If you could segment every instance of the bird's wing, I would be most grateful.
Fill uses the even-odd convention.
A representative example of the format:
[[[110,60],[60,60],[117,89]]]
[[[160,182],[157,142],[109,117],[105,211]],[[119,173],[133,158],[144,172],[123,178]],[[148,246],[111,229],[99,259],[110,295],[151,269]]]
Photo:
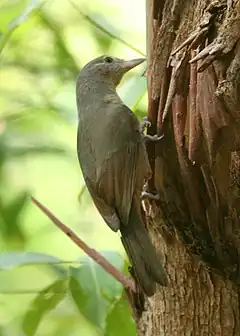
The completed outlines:
[[[139,131],[139,123],[136,117],[127,106],[118,104],[112,106],[109,104],[106,106],[102,106],[94,117],[98,118],[97,123],[98,127],[91,129],[91,124],[81,124],[84,129],[78,131],[78,154],[84,177],[90,193],[96,206],[108,225],[116,232],[119,228],[121,223],[126,225],[128,221],[132,200],[136,187],[136,172],[141,150],[143,145],[141,135]],[[138,178],[141,182],[142,178]]]
[[[138,144],[135,144],[135,146],[126,146],[119,151],[114,153],[112,156],[105,161],[98,179],[97,187],[98,195],[101,195],[101,199],[107,204],[111,206],[115,211],[119,219],[122,224],[127,224],[128,220],[134,192],[136,181],[136,167],[138,152]]]
[[[108,123],[104,130],[104,136],[101,136],[101,148],[105,148],[108,150],[103,151],[97,159],[98,163],[97,181],[96,185],[98,194],[104,202],[114,209],[122,224],[127,224],[133,196],[136,186],[136,172],[139,159],[139,152],[143,146],[142,139],[139,129],[139,123],[136,117],[128,107],[124,105],[117,104],[113,106],[108,107],[109,114],[107,119]]]
[[[77,152],[79,161],[83,174],[84,179],[88,190],[92,198],[95,205],[106,222],[113,231],[118,231],[120,226],[120,222],[118,217],[115,211],[115,209],[105,202],[103,198],[99,196],[96,186],[96,162],[95,151],[90,140],[88,132],[82,131],[80,125],[78,126],[77,141]]]
[[[97,192],[95,187],[92,183],[87,177],[85,181],[90,194],[91,194],[94,203],[100,213],[110,228],[115,232],[119,230],[120,226],[120,221],[118,216],[114,208],[110,205],[105,202],[104,198],[100,197]]]

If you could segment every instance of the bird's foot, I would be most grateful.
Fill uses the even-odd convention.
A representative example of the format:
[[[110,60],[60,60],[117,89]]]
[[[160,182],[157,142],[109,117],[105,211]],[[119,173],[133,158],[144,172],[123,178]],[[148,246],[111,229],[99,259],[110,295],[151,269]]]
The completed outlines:
[[[148,117],[144,117],[141,123],[140,124],[140,128],[139,126],[140,132],[143,136],[144,135],[144,131],[148,128],[151,127],[151,122],[146,118]]]
[[[156,142],[160,140],[164,137],[164,135],[158,136],[157,134],[153,135],[145,134],[144,133],[147,128],[151,127],[151,122],[146,118],[148,117],[144,117],[140,125],[139,129],[141,134],[142,134],[143,138],[145,141],[149,141]]]
[[[141,200],[147,199],[152,200],[160,200],[160,196],[158,194],[154,194],[149,192],[143,191],[141,194]]]
[[[160,136],[156,135],[158,134],[152,135],[146,134],[145,136],[144,134],[144,139],[145,141],[149,141],[156,142],[160,140],[164,137],[164,134],[163,134]]]

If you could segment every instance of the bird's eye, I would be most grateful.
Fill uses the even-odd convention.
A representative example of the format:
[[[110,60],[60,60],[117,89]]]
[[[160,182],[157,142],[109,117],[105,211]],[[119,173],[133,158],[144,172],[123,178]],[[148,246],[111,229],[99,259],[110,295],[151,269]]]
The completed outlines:
[[[112,63],[113,62],[113,58],[108,56],[107,55],[104,59],[105,62],[108,63]]]

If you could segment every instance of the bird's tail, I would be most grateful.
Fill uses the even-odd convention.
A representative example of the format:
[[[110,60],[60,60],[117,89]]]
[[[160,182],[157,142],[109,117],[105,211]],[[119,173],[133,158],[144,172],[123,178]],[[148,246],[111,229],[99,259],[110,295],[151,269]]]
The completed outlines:
[[[147,231],[141,219],[141,215],[137,213],[136,205],[133,199],[129,217],[129,221],[127,225],[122,224],[120,230],[122,235],[121,239],[125,249],[132,264],[136,278],[143,290],[148,296],[152,296],[156,289],[156,283],[158,283],[165,286],[167,283],[167,277],[164,269],[161,263],[151,242]]]

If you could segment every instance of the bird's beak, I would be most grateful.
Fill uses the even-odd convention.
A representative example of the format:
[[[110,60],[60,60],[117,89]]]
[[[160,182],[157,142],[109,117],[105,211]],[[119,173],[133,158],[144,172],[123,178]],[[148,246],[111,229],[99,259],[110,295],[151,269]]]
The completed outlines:
[[[127,61],[124,61],[122,65],[123,68],[126,73],[128,71],[140,64],[144,62],[145,61],[147,60],[144,58],[138,58],[140,59],[135,59]]]

